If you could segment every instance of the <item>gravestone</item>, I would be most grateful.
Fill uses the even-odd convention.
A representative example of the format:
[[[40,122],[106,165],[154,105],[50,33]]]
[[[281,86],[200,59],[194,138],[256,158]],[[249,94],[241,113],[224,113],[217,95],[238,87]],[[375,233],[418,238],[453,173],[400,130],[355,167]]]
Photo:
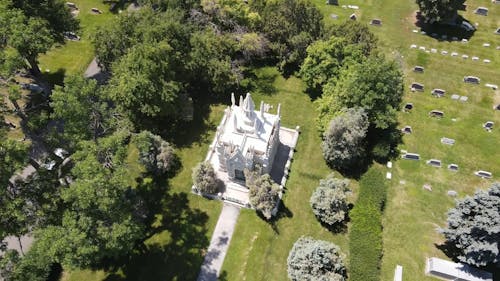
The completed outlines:
[[[462,102],[467,102],[468,101],[468,97],[466,96],[461,96],[459,100]]]
[[[370,25],[379,26],[383,25],[382,24],[382,21],[379,19],[373,19],[370,21]]]
[[[423,92],[424,90],[424,85],[420,83],[414,82],[411,85],[410,89],[414,92],[415,91]]]
[[[483,124],[483,128],[487,130],[487,131],[491,131],[493,129],[494,123],[493,121],[488,121]]]
[[[459,166],[456,164],[449,164],[448,167],[449,170],[452,171],[457,171],[459,170]]]
[[[480,83],[480,78],[473,76],[464,76],[463,80],[465,83],[478,84]]]
[[[482,7],[478,7],[475,11],[474,13],[479,15],[486,16],[488,15],[488,8]]]
[[[103,12],[101,11],[97,8],[91,8],[91,12],[95,14],[100,14]]]
[[[413,108],[413,104],[411,103],[406,103],[404,107],[404,110],[407,111],[411,111]]]
[[[494,84],[487,83],[486,85],[485,83],[485,86],[492,89],[492,90],[496,90],[498,89],[498,85]]]
[[[448,190],[450,191],[447,191],[447,195],[451,197],[456,197],[458,195],[456,191],[452,190]]]
[[[482,178],[488,179],[492,178],[492,173],[487,171],[483,171],[482,170],[474,172],[475,175]]]
[[[338,5],[338,0],[327,0],[326,3],[326,4],[331,5],[337,5],[338,7],[339,3]]]
[[[494,110],[500,110],[500,104],[498,104],[492,108],[494,108]]]
[[[453,52],[452,51],[451,56],[458,56],[458,53],[457,52]]]
[[[441,160],[435,159],[431,159],[427,161],[426,160],[426,164],[427,164],[434,167],[439,167],[440,169],[441,165]]]
[[[498,28],[495,32],[495,34],[500,35],[500,28]]]
[[[424,67],[420,66],[415,66],[413,70],[414,72],[419,73],[423,73],[424,71]]]
[[[409,134],[413,133],[412,132],[412,130],[411,126],[406,126],[401,129],[402,133]]]
[[[464,54],[465,55],[462,55],[463,60],[464,59],[468,59],[469,56]]]
[[[420,160],[420,155],[415,153],[406,153],[401,156],[403,158],[401,159],[412,160]]]
[[[354,13],[350,15],[349,18],[351,20],[357,20],[357,17]]]
[[[452,100],[459,100],[460,96],[456,94],[453,94],[451,97]]]
[[[434,96],[438,97],[442,97],[444,96],[446,91],[445,90],[436,88],[437,89],[433,89],[431,93]]]
[[[71,9],[78,9],[75,3],[71,2],[66,2],[67,7]]]
[[[440,140],[442,144],[450,145],[454,145],[455,144],[455,140],[450,138],[442,137],[444,138],[440,138],[442,139]]]
[[[429,112],[429,116],[431,117],[442,118],[444,117],[444,112],[436,110],[433,110]]]

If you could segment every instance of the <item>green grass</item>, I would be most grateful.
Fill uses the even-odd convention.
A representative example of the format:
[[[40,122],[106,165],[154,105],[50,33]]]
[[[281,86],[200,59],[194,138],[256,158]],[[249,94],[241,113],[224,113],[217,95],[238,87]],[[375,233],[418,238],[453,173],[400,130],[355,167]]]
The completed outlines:
[[[78,33],[81,37],[81,41],[68,41],[63,45],[57,45],[45,54],[40,55],[39,59],[41,71],[50,82],[54,82],[60,84],[63,80],[65,75],[72,75],[83,74],[87,67],[94,57],[94,50],[91,41],[92,34],[100,27],[104,25],[117,15],[109,12],[109,5],[105,4],[99,0],[75,0],[71,1],[76,4],[80,11],[77,18],[80,22],[80,30]],[[103,13],[98,15],[90,13],[90,9],[94,7],[100,9]]]
[[[489,1],[470,0],[466,2],[469,11],[459,13],[473,23],[479,23],[478,29],[468,43],[442,41],[414,32],[414,13],[418,8],[413,0],[392,1],[354,0],[348,4],[360,5],[360,10],[356,12],[362,22],[368,23],[371,18],[380,18],[383,22],[382,27],[369,27],[380,39],[382,51],[401,62],[405,75],[406,86],[415,81],[423,83],[426,88],[424,93],[411,93],[407,87],[404,102],[412,102],[416,108],[410,114],[401,113],[399,117],[401,126],[408,125],[412,126],[414,134],[405,136],[401,148],[413,152],[420,153],[424,160],[431,158],[441,159],[444,164],[455,163],[461,167],[459,172],[451,173],[445,167],[440,169],[427,166],[424,162],[398,161],[394,163],[393,176],[388,192],[388,200],[384,220],[384,251],[381,280],[392,280],[395,266],[399,264],[403,266],[403,279],[419,281],[435,280],[424,275],[425,258],[433,256],[446,257],[436,246],[444,240],[436,231],[436,227],[445,225],[446,211],[454,205],[454,199],[446,195],[447,190],[457,190],[460,197],[473,194],[475,189],[488,187],[492,181],[481,180],[472,174],[475,170],[482,169],[491,171],[497,180],[500,173],[497,145],[500,141],[500,131],[497,126],[492,133],[485,132],[480,126],[489,119],[499,125],[500,113],[492,110],[493,103],[500,103],[500,93],[486,88],[485,83],[500,84],[498,73],[500,61],[500,51],[494,49],[500,45],[500,37],[492,33],[500,24],[500,8]],[[325,5],[323,1],[317,0],[317,4],[325,15],[333,13],[346,17],[354,10]],[[463,75],[475,75],[482,79],[480,86],[467,85],[462,82]],[[445,111],[445,118],[438,120],[427,117],[427,112],[433,109]],[[430,96],[432,88],[441,88],[447,91],[447,97],[439,99]],[[439,53],[433,54],[409,48],[411,44],[437,49]],[[479,6],[489,7],[489,15],[484,17],[473,14],[473,10]],[[470,97],[467,103],[452,101],[449,96],[454,93]],[[457,143],[451,147],[440,144],[440,137],[456,138]],[[414,65],[426,66],[425,74],[416,74],[411,71]],[[440,55],[441,50],[460,53],[458,57]],[[421,188],[426,182],[432,185],[432,193]],[[481,61],[473,62],[471,56],[478,56]],[[468,61],[461,58],[462,54],[470,55]],[[491,64],[482,63],[482,59],[491,59]],[[490,43],[491,47],[483,47],[482,43]],[[327,17],[326,22],[331,23],[335,21]]]
[[[273,94],[269,95],[259,92],[252,92],[256,105],[262,100],[275,106],[281,102],[282,126],[292,128],[298,125],[301,130],[289,180],[287,181],[286,190],[282,201],[287,211],[282,211],[282,217],[272,225],[262,220],[252,210],[242,210],[223,267],[223,271],[228,280],[288,280],[286,270],[288,254],[294,243],[300,236],[305,235],[332,242],[340,246],[342,252],[348,255],[348,243],[346,234],[333,234],[319,224],[309,205],[309,198],[321,179],[331,173],[322,157],[320,147],[320,138],[315,125],[316,112],[313,104],[307,95],[303,93],[304,87],[301,81],[294,77],[285,80],[274,68],[265,68],[257,71],[267,74],[258,73],[260,77],[268,77],[275,74]],[[356,188],[356,183],[351,183],[352,187]]]

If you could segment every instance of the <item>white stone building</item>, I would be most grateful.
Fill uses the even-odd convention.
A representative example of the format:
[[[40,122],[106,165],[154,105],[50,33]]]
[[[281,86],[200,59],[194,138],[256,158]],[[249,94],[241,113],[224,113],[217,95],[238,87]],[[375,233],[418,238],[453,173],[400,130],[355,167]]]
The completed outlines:
[[[215,147],[215,151],[218,160],[213,163],[215,169],[226,173],[229,180],[244,182],[245,178],[244,173],[245,169],[253,169],[257,164],[262,168],[262,173],[270,173],[273,163],[280,141],[279,133],[280,129],[280,105],[278,105],[277,114],[271,114],[266,111],[270,106],[261,102],[259,110],[255,111],[255,105],[249,92],[244,99],[240,96],[239,106],[235,104],[234,93],[231,97],[232,105],[225,110],[225,114],[221,123],[217,130],[214,143]]]

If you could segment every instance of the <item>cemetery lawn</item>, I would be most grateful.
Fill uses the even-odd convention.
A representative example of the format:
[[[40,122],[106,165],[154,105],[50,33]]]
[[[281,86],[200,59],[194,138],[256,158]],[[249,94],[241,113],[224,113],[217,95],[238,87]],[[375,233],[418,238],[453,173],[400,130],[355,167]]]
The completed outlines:
[[[62,84],[65,75],[82,75],[94,57],[94,51],[91,39],[94,32],[101,26],[112,20],[115,15],[109,11],[109,5],[99,0],[73,0],[72,2],[76,4],[79,10],[77,18],[80,22],[80,30],[76,33],[81,37],[81,41],[72,41],[66,40],[64,44],[55,46],[45,54],[40,55],[39,59],[40,65],[39,65],[44,77],[52,83],[58,84]],[[91,13],[91,8],[97,8],[102,11],[102,14],[96,15]]]
[[[443,238],[435,229],[445,225],[446,211],[454,205],[454,199],[446,195],[448,190],[458,191],[458,198],[473,194],[476,188],[488,188],[500,175],[500,162],[498,158],[500,138],[500,112],[492,109],[494,104],[500,103],[500,92],[485,87],[486,83],[500,85],[500,50],[494,50],[500,43],[500,36],[493,33],[500,24],[500,6],[487,1],[467,0],[467,11],[458,12],[473,24],[478,23],[478,29],[467,43],[448,41],[440,41],[429,36],[412,32],[420,29],[414,25],[417,6],[414,0],[340,1],[340,5],[357,5],[361,8],[356,11],[338,6],[327,6],[323,0],[314,1],[324,14],[326,23],[336,22],[329,15],[337,14],[340,22],[354,12],[360,21],[367,23],[374,18],[382,19],[382,27],[369,27],[379,38],[382,52],[400,62],[405,74],[405,95],[403,104],[409,101],[415,106],[411,113],[399,113],[400,128],[406,125],[412,126],[413,133],[404,137],[400,148],[421,155],[421,161],[397,160],[392,169],[393,177],[390,183],[384,219],[384,251],[381,280],[392,280],[396,264],[403,265],[403,280],[428,281],[436,279],[424,276],[425,258],[434,256],[449,259],[437,246],[442,243]],[[486,170],[493,173],[494,180],[484,180],[472,175],[475,170]],[[481,78],[481,85],[464,84],[461,79],[468,74]],[[409,86],[413,81],[425,84],[425,91],[420,93],[410,93]],[[430,92],[434,87],[446,90],[446,97],[438,98],[432,97]],[[444,167],[436,168],[426,165],[425,161],[432,158],[440,159]],[[489,8],[489,15],[485,17],[472,13],[479,5]],[[441,120],[428,117],[428,112],[435,109],[443,111],[445,115]],[[438,53],[429,53],[416,49],[410,49],[411,44],[437,49]],[[481,127],[485,121],[494,121],[496,126],[490,134]],[[441,137],[453,138],[457,142],[452,147],[440,143]],[[450,98],[452,94],[469,97],[468,101],[464,103]],[[460,170],[456,173],[448,171],[447,165],[452,163],[458,164]],[[414,73],[412,69],[416,64],[426,68],[423,74]],[[432,193],[421,188],[426,182],[432,186]],[[467,61],[461,58],[462,54],[470,55]],[[472,56],[480,57],[480,61],[471,61]],[[458,52],[457,58],[450,56],[451,52]],[[483,47],[483,43],[490,43],[491,47]],[[448,55],[441,55],[442,50],[448,51]],[[492,60],[488,65],[483,59]]]
[[[311,210],[309,199],[312,193],[318,185],[320,179],[325,177],[331,172],[324,162],[320,147],[320,137],[316,129],[315,119],[316,115],[315,106],[308,96],[303,92],[304,88],[300,79],[293,77],[286,79],[281,76],[275,68],[268,67],[256,70],[256,85],[268,85],[251,93],[257,105],[261,99],[275,107],[281,102],[282,122],[283,127],[294,128],[298,125],[301,131],[292,164],[290,177],[286,184],[286,188],[282,203],[282,208],[278,214],[279,218],[274,223],[268,223],[256,215],[255,211],[249,210],[242,210],[222,269],[222,280],[288,280],[287,273],[287,260],[288,254],[294,243],[300,236],[304,235],[332,242],[340,246],[342,252],[346,254],[347,262],[348,246],[347,234],[333,234],[321,226]],[[357,183],[351,180],[351,188],[356,189]]]

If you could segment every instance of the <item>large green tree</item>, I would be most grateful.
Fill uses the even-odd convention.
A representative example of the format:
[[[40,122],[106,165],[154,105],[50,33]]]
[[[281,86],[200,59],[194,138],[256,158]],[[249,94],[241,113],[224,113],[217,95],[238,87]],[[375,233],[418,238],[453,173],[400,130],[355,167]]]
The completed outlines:
[[[56,86],[52,93],[51,97],[52,101],[51,106],[53,110],[53,118],[58,119],[64,122],[64,128],[63,139],[68,143],[67,147],[74,147],[79,141],[91,139],[95,141],[111,129],[110,119],[111,119],[108,103],[103,98],[103,92],[94,79],[85,79],[79,76],[69,76],[65,79],[64,87],[60,86]]]
[[[458,10],[463,9],[465,0],[416,0],[416,2],[419,7],[421,14],[425,21],[429,23],[442,22],[448,21],[456,19]]]
[[[23,142],[10,139],[4,139],[1,135],[0,138],[0,200],[3,198],[3,194],[6,190],[7,186],[9,185],[10,179],[15,173],[27,164],[28,160],[28,150],[29,146]]]
[[[347,193],[350,192],[349,186],[349,181],[335,178],[332,174],[326,178],[320,180],[319,185],[313,193],[310,199],[310,204],[313,212],[320,221],[331,226],[341,223],[346,219],[349,208],[347,198]]]
[[[180,115],[180,97],[183,91],[183,84],[177,80],[178,71],[182,66],[175,50],[166,42],[163,41],[156,44],[140,44],[135,46],[114,65],[113,70],[113,76],[109,83],[108,92],[110,97],[118,108],[123,112],[137,125],[147,124],[153,122],[150,120],[173,120]]]
[[[317,104],[320,113],[319,118],[319,126],[321,131],[324,131],[332,118],[334,116],[344,108],[362,107],[367,114],[369,123],[371,127],[379,129],[387,129],[397,123],[396,112],[400,108],[403,92],[403,76],[399,65],[394,61],[385,59],[383,56],[373,56],[359,64],[354,65],[342,72],[340,78],[336,81],[331,81],[325,86],[322,98],[318,100]]]
[[[500,239],[500,183],[495,183],[487,190],[479,190],[472,196],[468,196],[463,199],[456,202],[456,206],[448,211],[447,227],[439,230],[444,234],[447,242],[456,249],[457,257],[460,261],[476,266],[495,266],[500,269],[500,251],[499,247]]]

